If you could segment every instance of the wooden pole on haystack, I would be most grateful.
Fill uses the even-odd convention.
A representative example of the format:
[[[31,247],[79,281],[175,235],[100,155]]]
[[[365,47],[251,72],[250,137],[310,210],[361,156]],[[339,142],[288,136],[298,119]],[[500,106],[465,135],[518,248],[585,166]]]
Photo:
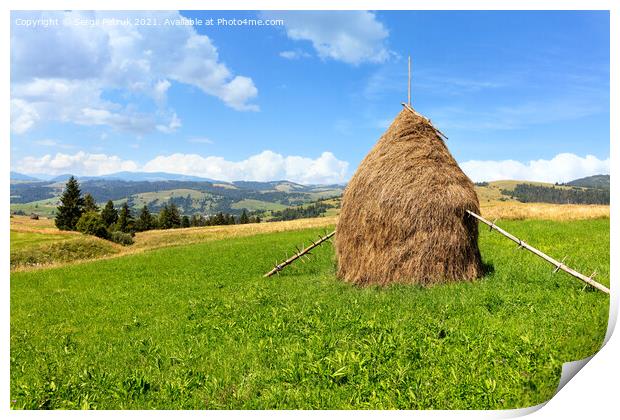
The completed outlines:
[[[422,118],[428,122],[435,131],[435,132],[446,140],[448,140],[448,137],[435,127],[429,119],[420,114],[412,108],[411,85],[411,56],[408,56],[408,85],[407,89],[408,93],[408,98],[407,103],[401,103],[406,109],[415,115]]]
[[[410,108],[411,106],[411,56],[408,56],[408,104]]]
[[[335,229],[334,231],[319,238],[318,242],[312,242],[312,244],[302,250],[298,250],[298,252],[283,262],[278,264],[277,262],[273,269],[264,275],[263,277],[269,277],[274,274],[279,272],[285,267],[301,257],[309,253],[309,251],[316,247],[320,245],[332,237],[336,233]]]
[[[561,270],[575,277],[589,285],[607,294],[610,294],[610,290],[606,287],[593,280],[592,278],[594,274],[588,277],[572,269],[564,264],[563,261],[558,261],[526,243],[520,239],[500,228],[493,222],[488,221],[481,216],[473,212],[466,210],[467,213],[483,223],[489,226],[491,230],[495,230],[509,239],[518,244],[519,249],[524,248],[538,256],[556,267],[553,271],[555,273]]]

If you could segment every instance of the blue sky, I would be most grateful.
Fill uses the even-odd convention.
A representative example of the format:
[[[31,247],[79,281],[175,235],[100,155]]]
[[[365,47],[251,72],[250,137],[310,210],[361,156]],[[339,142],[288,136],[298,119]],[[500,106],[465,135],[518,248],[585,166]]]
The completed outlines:
[[[522,11],[482,12],[471,11],[287,12],[245,12],[189,11],[181,12],[13,12],[12,17],[11,56],[11,169],[26,173],[96,175],[124,170],[167,171],[227,180],[250,179],[254,180],[287,179],[305,183],[345,182],[406,101],[407,54],[413,57],[413,106],[428,117],[449,137],[448,147],[469,176],[476,181],[511,178],[558,182],[609,171],[609,16],[608,12]],[[182,18],[203,19],[283,19],[283,26],[165,26],[164,21]],[[158,26],[113,26],[87,20],[109,18],[156,18]],[[44,27],[42,19],[59,19],[60,25]]]

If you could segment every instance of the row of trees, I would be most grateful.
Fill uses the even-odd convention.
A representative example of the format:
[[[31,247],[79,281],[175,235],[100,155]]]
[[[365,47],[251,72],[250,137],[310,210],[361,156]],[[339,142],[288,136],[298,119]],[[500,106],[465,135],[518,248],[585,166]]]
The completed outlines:
[[[128,227],[129,231],[137,232],[155,229],[169,229],[193,227],[221,225],[228,225],[252,223],[258,223],[261,221],[259,217],[250,217],[244,209],[240,216],[236,217],[230,214],[220,212],[215,215],[205,217],[201,215],[195,214],[190,217],[186,215],[181,215],[178,207],[172,201],[162,207],[160,211],[157,215],[151,214],[147,206],[145,204],[140,211],[138,217],[134,222],[132,217]],[[108,202],[107,206],[113,203]]]
[[[194,215],[190,217],[181,214],[178,207],[172,202],[163,206],[158,214],[152,214],[145,204],[135,218],[127,202],[123,203],[117,210],[111,200],[100,210],[91,194],[82,195],[79,184],[74,177],[70,177],[60,200],[61,204],[57,208],[55,223],[60,230],[75,230],[125,244],[132,243],[131,236],[138,232],[154,229],[169,229],[196,226],[228,225],[235,224],[258,223],[262,220],[257,216],[249,216],[245,210],[238,217],[221,212],[211,216]]]
[[[562,204],[610,204],[610,191],[599,189],[566,188],[550,187],[525,184],[518,184],[513,191],[502,190],[502,193],[517,199],[522,202],[540,202]]]
[[[75,230],[126,245],[133,243],[131,225],[133,221],[130,210],[126,203],[117,211],[110,200],[103,210],[100,210],[91,194],[82,195],[79,184],[72,175],[67,182],[58,206],[55,218],[55,224],[61,230]]]
[[[311,205],[287,208],[279,211],[271,211],[272,217],[271,221],[280,221],[317,217],[324,215],[327,209],[337,207],[334,205],[320,201]]]
[[[261,218],[257,215],[249,215],[244,208],[241,215],[236,217],[231,214],[219,212],[217,214],[206,217],[194,213],[189,220],[189,225],[193,227],[207,226],[226,225],[256,223],[261,223]]]

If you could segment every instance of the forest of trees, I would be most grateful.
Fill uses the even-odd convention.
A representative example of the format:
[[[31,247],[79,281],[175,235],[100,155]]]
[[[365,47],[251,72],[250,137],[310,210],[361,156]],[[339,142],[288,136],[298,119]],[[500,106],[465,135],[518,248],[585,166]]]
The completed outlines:
[[[514,191],[506,190],[501,190],[502,194],[513,197],[522,202],[539,202],[561,204],[610,204],[610,191],[602,189],[561,188],[540,186],[528,184],[517,184]]]
[[[244,199],[253,199],[271,202],[277,202],[287,205],[298,205],[307,201],[307,195],[302,192],[265,191],[256,189],[250,189],[249,185],[257,188],[262,183],[253,183],[243,184],[236,188],[220,188],[209,182],[185,181],[132,181],[110,180],[86,180],[82,184],[98,202],[105,202],[109,200],[118,200],[138,194],[148,192],[181,189],[192,189],[209,195],[215,198],[218,203],[219,210],[224,212],[233,210],[230,205]],[[53,198],[57,192],[57,187],[52,183],[44,181],[36,182],[14,183],[10,185],[11,203],[24,203]],[[175,197],[180,201],[175,203],[178,207],[182,199],[186,201],[187,197]],[[191,207],[192,203],[187,203]]]
[[[103,208],[99,209],[94,198],[91,194],[82,195],[79,183],[74,177],[70,177],[61,196],[55,219],[56,226],[61,230],[75,230],[126,245],[133,243],[133,235],[138,232],[154,229],[170,229],[194,226],[229,225],[235,224],[258,223],[262,220],[257,216],[250,216],[245,210],[237,217],[227,213],[219,212],[208,217],[194,214],[191,218],[186,215],[182,215],[177,206],[172,202],[163,205],[158,214],[152,213],[145,204],[136,216],[126,201],[118,209],[110,199]]]
[[[327,209],[336,207],[337,206],[320,201],[314,204],[306,206],[301,206],[288,208],[278,211],[272,211],[272,217],[269,221],[281,221],[298,219],[303,218],[309,218],[323,216]]]

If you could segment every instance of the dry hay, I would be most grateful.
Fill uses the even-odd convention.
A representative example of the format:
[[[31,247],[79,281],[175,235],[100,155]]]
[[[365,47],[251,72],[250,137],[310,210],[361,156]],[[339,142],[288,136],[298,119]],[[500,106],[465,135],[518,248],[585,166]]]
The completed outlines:
[[[481,215],[487,219],[514,220],[543,220],[564,221],[598,219],[608,219],[610,216],[610,205],[580,204],[563,204],[541,203],[524,203],[512,201],[498,202],[483,203],[481,207]]]
[[[429,121],[404,109],[361,163],[344,192],[335,243],[338,260],[338,276],[346,281],[360,285],[375,284],[407,283],[427,285],[444,282],[471,280],[483,275],[482,264],[477,242],[478,234],[477,220],[465,214],[465,209],[479,213],[479,202],[472,182],[462,171]]]

